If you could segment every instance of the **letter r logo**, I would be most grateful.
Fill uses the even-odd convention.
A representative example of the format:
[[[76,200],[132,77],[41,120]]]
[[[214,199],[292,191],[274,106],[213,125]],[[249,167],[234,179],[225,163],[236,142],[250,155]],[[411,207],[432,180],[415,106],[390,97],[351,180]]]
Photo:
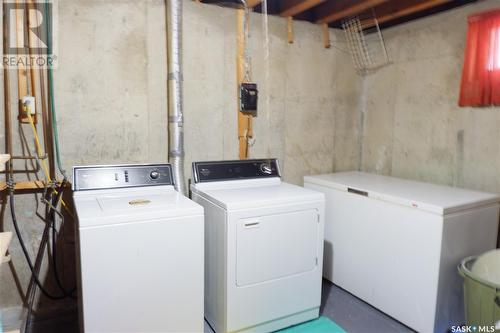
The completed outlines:
[[[8,35],[8,49],[4,51],[4,54],[11,54],[24,55],[28,54],[49,55],[49,39],[54,39],[47,34],[53,34],[50,28],[51,20],[53,19],[52,12],[53,3],[46,1],[33,1],[27,2],[23,1],[19,2],[10,2],[4,3],[5,17],[7,21]]]

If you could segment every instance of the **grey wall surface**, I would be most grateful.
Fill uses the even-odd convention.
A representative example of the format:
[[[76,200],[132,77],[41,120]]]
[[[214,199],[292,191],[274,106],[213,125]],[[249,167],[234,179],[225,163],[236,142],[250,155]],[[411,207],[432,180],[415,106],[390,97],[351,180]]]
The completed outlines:
[[[350,61],[347,55],[335,49],[324,49],[322,42],[322,32],[316,25],[300,22],[295,22],[295,44],[287,44],[286,19],[269,17],[269,43],[266,47],[262,15],[251,15],[251,29],[249,47],[251,56],[252,79],[260,85],[259,114],[254,123],[255,141],[250,151],[250,157],[278,157],[282,163],[285,180],[301,185],[303,174],[329,172],[335,169],[348,169],[356,166],[355,154],[336,160],[334,152],[337,148],[347,151],[354,151],[357,147],[357,133],[345,132],[343,122],[354,121],[344,115],[347,109],[356,108],[358,101],[355,97],[362,81],[354,73],[351,66],[344,66]],[[185,85],[186,155],[187,168],[193,160],[237,159],[238,153],[236,98],[236,73],[235,30],[236,20],[234,11],[211,6],[198,5],[186,1],[184,52]],[[331,31],[332,39],[338,39],[337,33]]]
[[[489,0],[466,6],[438,15],[386,30],[384,34],[392,64],[364,78],[365,93],[360,111],[364,113],[361,166],[363,170],[389,175],[487,191],[500,192],[500,108],[458,108],[458,98],[467,26],[467,15],[500,6],[498,1]]]
[[[76,164],[166,161],[167,156],[165,18],[163,1],[93,1],[61,1],[60,16],[60,66],[57,72],[57,93],[60,112],[64,162],[67,169]],[[255,142],[250,151],[251,157],[279,157],[287,180],[301,185],[303,174],[333,171],[334,165],[345,170],[356,166],[356,154],[336,160],[333,153],[336,148],[349,152],[357,148],[357,134],[342,130],[356,119],[344,115],[348,109],[357,108],[357,97],[361,81],[348,64],[349,56],[335,49],[324,49],[322,42],[322,31],[317,26],[302,22],[295,22],[295,44],[287,44],[286,19],[269,17],[269,44],[266,50],[262,15],[251,15],[250,47],[252,79],[260,85],[259,115],[254,122]],[[234,10],[198,4],[186,0],[184,8],[184,91],[186,174],[190,175],[190,163],[195,160],[235,159],[238,155],[236,96],[236,19]],[[338,33],[332,30],[332,39],[336,41]]]
[[[167,162],[168,143],[167,125],[165,8],[163,1],[105,0],[59,0],[58,56],[60,65],[55,72],[57,109],[64,168],[69,171],[73,165]],[[301,185],[303,175],[352,169],[358,166],[358,133],[351,128],[357,128],[358,97],[362,81],[353,71],[348,55],[335,49],[324,49],[321,28],[309,23],[295,22],[295,44],[287,44],[287,24],[285,18],[269,17],[269,50],[264,44],[262,15],[254,14],[251,18],[250,50],[252,55],[253,80],[259,84],[260,96],[259,115],[254,124],[255,142],[251,149],[251,157],[278,157],[282,163],[285,180]],[[191,175],[190,162],[197,160],[234,159],[238,157],[236,66],[236,16],[233,10],[199,4],[186,0],[184,8],[184,94],[186,174]],[[13,266],[0,267],[0,309],[19,306],[23,301],[13,279],[13,270],[17,272],[21,290],[25,292],[30,276],[18,243],[15,238],[11,247]],[[30,253],[34,257],[44,224],[36,217],[35,197],[31,195],[17,195],[16,209]],[[68,286],[74,283],[74,241],[71,230],[61,236],[61,242],[66,249],[62,273]],[[50,302],[42,297],[38,304],[44,308],[70,308],[71,304]],[[4,230],[13,230],[7,207]],[[24,128],[32,147],[32,137],[28,127]],[[20,153],[19,139],[16,133],[15,150]],[[340,36],[332,30],[331,34],[334,44]],[[12,105],[17,105],[16,96],[12,96]],[[11,90],[17,91],[14,79]],[[15,181],[26,179],[20,174]]]

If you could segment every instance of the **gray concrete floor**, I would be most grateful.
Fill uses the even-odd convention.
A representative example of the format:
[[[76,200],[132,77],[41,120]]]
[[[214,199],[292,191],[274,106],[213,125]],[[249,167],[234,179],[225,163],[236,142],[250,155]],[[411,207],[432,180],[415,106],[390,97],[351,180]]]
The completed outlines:
[[[333,320],[345,330],[349,333],[406,333],[415,332],[364,302],[338,287],[325,280],[323,282],[321,314]],[[31,333],[78,333],[78,326],[77,317],[75,313],[73,316],[68,316],[54,320],[50,320],[34,321],[32,328]],[[207,323],[205,323],[205,333],[213,333],[213,331]]]
[[[323,280],[321,315],[329,318],[334,321],[346,331],[349,333],[408,333],[414,331],[407,327],[344,290],[334,285],[327,280]]]
[[[322,298],[320,314],[331,319],[349,333],[409,333],[414,331],[388,316],[342,289],[334,285],[327,280],[323,280],[322,291]],[[205,333],[215,333],[205,321]]]

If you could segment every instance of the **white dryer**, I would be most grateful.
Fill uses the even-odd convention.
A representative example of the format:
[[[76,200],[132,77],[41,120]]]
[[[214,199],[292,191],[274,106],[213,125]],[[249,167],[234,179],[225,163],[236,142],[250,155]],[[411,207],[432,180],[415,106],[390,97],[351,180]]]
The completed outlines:
[[[78,244],[80,307],[82,332],[91,333],[96,332],[202,332],[204,327],[203,314],[203,208],[175,191],[172,179],[171,166],[167,164],[157,165],[133,165],[77,167],[73,168],[73,182],[74,198],[78,219]]]
[[[324,197],[322,193],[282,182],[278,162],[274,159],[253,160],[193,163],[194,183],[191,187],[193,200],[205,208],[205,317],[216,333],[235,332],[270,332],[319,317],[321,293],[324,220]]]

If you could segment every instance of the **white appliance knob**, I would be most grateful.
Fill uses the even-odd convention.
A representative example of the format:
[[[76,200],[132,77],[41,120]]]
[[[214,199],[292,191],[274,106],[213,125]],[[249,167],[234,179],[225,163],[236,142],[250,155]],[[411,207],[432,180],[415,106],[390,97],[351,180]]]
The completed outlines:
[[[270,174],[272,173],[272,169],[270,165],[266,163],[263,163],[260,168],[262,172],[266,174]]]

